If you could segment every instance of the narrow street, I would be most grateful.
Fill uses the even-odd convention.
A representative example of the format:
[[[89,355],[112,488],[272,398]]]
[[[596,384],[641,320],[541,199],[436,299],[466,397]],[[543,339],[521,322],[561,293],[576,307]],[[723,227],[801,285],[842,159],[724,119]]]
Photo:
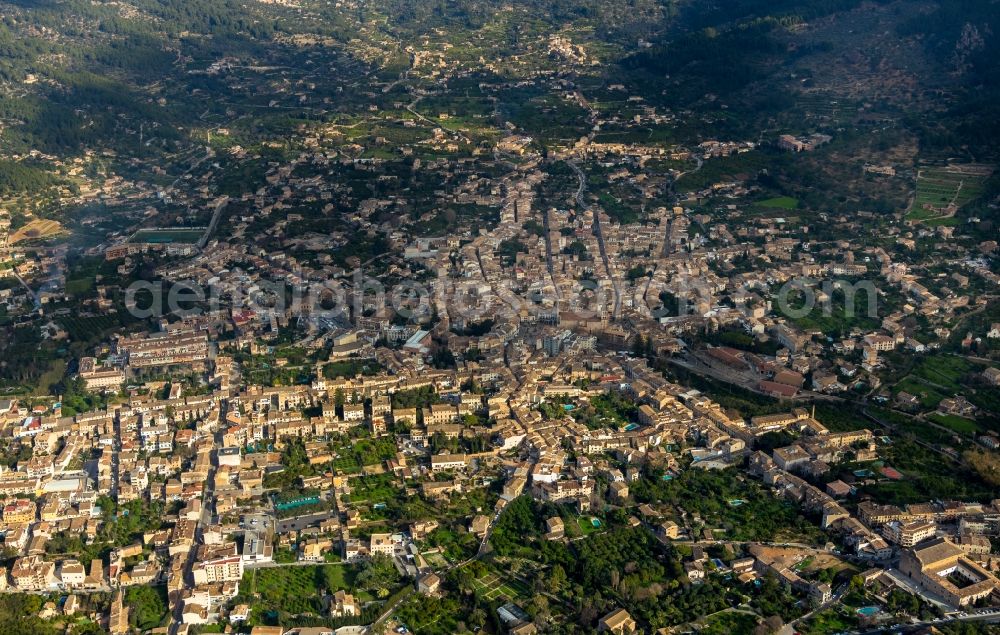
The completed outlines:
[[[616,319],[620,317],[622,300],[619,283],[610,264],[602,234],[599,211],[593,210],[593,233],[597,239],[601,257],[607,274],[611,282],[614,292],[614,309],[613,314]],[[579,181],[579,186],[575,196],[577,203],[581,210],[591,209],[585,200],[586,189],[586,176],[574,161],[570,160],[565,162],[575,171]]]

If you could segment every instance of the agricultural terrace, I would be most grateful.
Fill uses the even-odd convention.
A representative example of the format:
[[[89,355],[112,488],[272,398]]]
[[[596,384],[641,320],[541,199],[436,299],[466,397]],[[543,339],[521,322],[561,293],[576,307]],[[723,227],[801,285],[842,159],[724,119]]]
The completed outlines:
[[[918,170],[915,195],[908,217],[913,220],[928,221],[939,221],[952,217],[962,207],[982,195],[985,181],[993,172],[993,166],[977,164],[965,164],[940,167],[923,167]]]

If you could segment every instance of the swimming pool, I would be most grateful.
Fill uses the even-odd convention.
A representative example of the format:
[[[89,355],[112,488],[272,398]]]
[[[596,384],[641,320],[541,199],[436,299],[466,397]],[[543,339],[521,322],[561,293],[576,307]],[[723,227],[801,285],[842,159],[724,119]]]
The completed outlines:
[[[868,607],[857,608],[857,613],[866,617],[870,617],[880,612],[880,608],[876,606],[868,606]]]

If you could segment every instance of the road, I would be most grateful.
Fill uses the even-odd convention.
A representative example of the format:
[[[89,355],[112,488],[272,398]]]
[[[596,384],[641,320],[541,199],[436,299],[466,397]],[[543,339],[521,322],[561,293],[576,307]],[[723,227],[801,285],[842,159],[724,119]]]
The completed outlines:
[[[697,361],[687,360],[679,358],[668,358],[668,362],[694,373],[734,385],[757,394],[767,395],[756,388],[755,383],[742,373],[728,372],[721,369],[710,367]],[[798,394],[799,398],[815,401],[823,401],[835,403],[852,404],[860,407],[862,415],[879,426],[894,432],[898,429],[896,425],[882,420],[867,411],[868,402],[863,399],[853,400],[833,395],[829,395],[812,391],[802,390]],[[938,447],[918,438],[913,438],[914,442],[922,447],[945,457],[951,461],[961,463],[957,459]],[[901,413],[909,417],[914,417],[909,413]]]
[[[222,196],[219,200],[213,213],[213,215],[204,235],[202,236],[197,245],[199,249],[204,249],[217,226],[223,212],[229,201],[229,196]]]
[[[803,543],[789,542],[762,542],[743,540],[704,540],[682,539],[675,539],[663,538],[666,544],[676,545],[680,544],[705,546],[703,545],[718,545],[737,546],[742,547],[750,543],[767,547],[771,547],[795,549],[817,553],[833,553],[833,551],[825,548]]]
[[[24,279],[13,269],[8,270],[25,289],[31,297],[33,301],[36,310],[41,308],[41,302],[38,295],[34,292]]]
[[[727,371],[706,365],[696,358],[690,359],[675,358],[671,357],[666,361],[697,374],[706,376],[727,383],[736,385],[746,390],[763,395],[767,394],[757,388],[756,380],[742,373]],[[812,400],[842,402],[847,401],[843,398],[807,390],[800,390],[798,394],[800,398],[807,398]]]
[[[251,562],[244,565],[244,570],[276,568],[293,567],[311,567],[331,565],[336,566],[348,566],[356,563],[343,561],[331,562],[323,560],[317,561],[297,560],[292,562]]]
[[[378,627],[387,620],[398,607],[412,595],[415,591],[414,587],[410,586],[397,597],[390,605],[386,607],[380,615],[372,624],[367,631],[373,633],[378,632]]]
[[[275,520],[275,529],[276,533],[287,533],[296,532],[319,523],[330,518],[336,517],[339,513],[335,510],[331,510],[324,512],[318,512],[314,514]]]
[[[621,307],[621,293],[618,281],[612,270],[606,250],[600,223],[600,215],[598,210],[593,210],[593,233],[597,239],[600,253],[607,274],[611,281],[615,296],[614,313],[615,318],[620,317]],[[586,176],[575,162],[567,159],[566,163],[571,167],[578,177],[579,185],[575,198],[581,210],[591,209],[584,199],[586,191]]]
[[[691,173],[695,173],[701,170],[704,164],[704,160],[701,157],[695,156],[696,166],[693,170],[683,171],[678,173],[671,182],[669,186],[670,190],[670,194],[676,204],[677,196],[675,186],[677,181],[685,175]],[[667,224],[664,246],[662,252],[663,256],[668,256],[672,251],[670,238],[671,238],[673,223],[673,216]],[[699,222],[701,226],[703,233],[708,234],[703,225]]]
[[[867,631],[859,631],[856,635],[883,635],[888,631],[895,633],[902,633],[906,634],[920,632],[928,626],[936,626],[966,622],[1000,623],[1000,609],[992,609],[990,613],[976,614],[954,617],[947,617],[939,619],[914,622],[909,624],[892,627],[884,627]]]
[[[415,100],[406,106],[406,110],[423,122],[429,124],[435,128],[439,128],[450,133],[465,143],[471,143],[471,140],[464,134],[452,128],[450,128],[437,121],[433,120],[418,112],[416,107],[425,95],[418,95]]]
[[[204,530],[213,522],[213,503],[215,499],[214,488],[216,467],[213,463],[209,468],[202,495],[202,509],[196,526],[196,544],[204,544]],[[169,596],[170,610],[168,628],[170,633],[177,633],[182,623],[184,603],[180,593],[176,592]],[[184,574],[186,578],[191,575],[191,568],[197,546],[192,546],[188,553],[188,557],[184,569]],[[214,436],[214,448],[223,447],[222,432],[218,430]],[[219,402],[220,419],[225,421],[226,409],[226,402]]]
[[[433,572],[443,578],[450,571],[463,567],[480,558],[487,552],[487,547],[495,525],[503,510],[494,513],[491,518],[476,554],[461,562],[450,565],[438,571]],[[403,594],[395,601],[384,609],[380,616],[375,620],[370,628],[370,632],[374,632],[377,626],[387,620],[400,604],[414,592],[414,588],[411,585],[408,592]]]
[[[554,270],[552,244],[550,234],[550,227],[549,212],[547,209],[542,211],[544,237],[546,252],[546,264],[550,279],[554,285],[557,300],[561,299],[560,288],[554,277]],[[486,277],[484,271],[484,278]]]
[[[794,632],[794,625],[801,622],[805,622],[815,614],[824,610],[835,604],[837,604],[849,588],[849,584],[845,583],[840,586],[831,596],[830,600],[814,608],[807,613],[793,620],[784,626],[780,632],[783,635]]]

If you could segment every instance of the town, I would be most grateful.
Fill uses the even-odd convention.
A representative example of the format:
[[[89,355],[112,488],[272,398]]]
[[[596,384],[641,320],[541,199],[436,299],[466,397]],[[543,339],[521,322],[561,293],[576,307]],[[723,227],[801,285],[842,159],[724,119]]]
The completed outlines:
[[[933,2],[915,12],[909,0],[858,4],[797,0],[783,10],[650,2],[456,3],[321,1],[85,6],[75,0],[42,10],[3,2],[1,87],[0,164],[0,625],[14,632],[299,635],[428,634],[990,632],[1000,620],[1000,177],[986,102],[996,46],[989,9]]]

